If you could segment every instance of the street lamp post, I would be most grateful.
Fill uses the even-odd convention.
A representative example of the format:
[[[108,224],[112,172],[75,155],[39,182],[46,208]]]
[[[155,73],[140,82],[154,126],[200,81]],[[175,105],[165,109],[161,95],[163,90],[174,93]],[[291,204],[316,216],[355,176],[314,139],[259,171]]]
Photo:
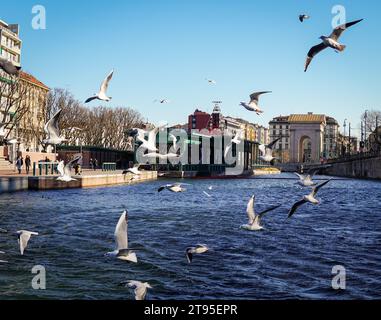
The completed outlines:
[[[351,123],[349,123],[349,155],[351,155]]]
[[[366,151],[368,149],[367,144],[367,122],[368,110],[366,110],[364,116],[364,139]]]

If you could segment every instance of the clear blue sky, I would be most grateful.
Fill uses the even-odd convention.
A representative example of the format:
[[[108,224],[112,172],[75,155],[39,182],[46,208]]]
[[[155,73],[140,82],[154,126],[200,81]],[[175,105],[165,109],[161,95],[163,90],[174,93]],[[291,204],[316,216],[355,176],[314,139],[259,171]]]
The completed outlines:
[[[381,49],[380,22],[381,3],[377,0],[362,1],[298,0],[273,1],[239,0],[114,0],[105,1],[91,0],[39,1],[47,10],[47,29],[36,31],[31,28],[32,15],[31,10],[36,1],[2,1],[0,19],[21,25],[21,35],[23,42],[22,60],[24,69],[32,73],[49,86],[67,88],[79,99],[83,100],[96,91],[101,81],[110,70],[115,67],[115,74],[108,92],[113,98],[110,107],[122,105],[135,108],[153,123],[165,120],[174,123],[184,123],[196,107],[211,111],[211,100],[223,100],[222,110],[225,115],[237,116],[266,125],[272,117],[282,114],[309,112],[324,113],[335,117],[342,125],[344,118],[348,118],[355,128],[359,126],[359,117],[365,109],[381,109],[381,90],[380,85],[381,63],[379,57]],[[317,37],[331,33],[332,7],[338,3],[346,8],[347,20],[366,19],[345,33],[340,41],[348,46],[343,55],[327,50],[315,58],[306,75],[303,71],[306,54],[311,46],[320,42]],[[260,117],[238,106],[239,102],[248,99],[248,95],[255,90],[272,90],[273,94],[263,97],[261,103],[266,113]],[[166,105],[153,104],[155,98],[169,98],[173,103]],[[298,20],[298,13],[310,13],[311,19],[302,24]],[[209,86],[205,80],[206,76],[216,80],[217,86]]]

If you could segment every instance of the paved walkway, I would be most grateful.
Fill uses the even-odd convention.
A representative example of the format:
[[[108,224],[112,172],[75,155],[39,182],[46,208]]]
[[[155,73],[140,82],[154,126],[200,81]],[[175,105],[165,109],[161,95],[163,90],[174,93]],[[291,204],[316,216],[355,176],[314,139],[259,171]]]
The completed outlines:
[[[30,170],[30,174],[28,175],[26,174],[25,169],[23,169],[21,174],[18,174],[17,171],[11,170],[0,170],[0,177],[20,177],[33,176],[33,170]],[[99,169],[95,171],[90,169],[83,169],[82,172],[81,176],[89,176],[105,174],[121,174],[122,172],[121,170],[113,171],[103,171]],[[58,174],[53,174],[55,175],[47,175],[50,176],[58,176]],[[74,177],[74,170],[72,170],[72,174]],[[45,177],[45,174],[41,175]]]

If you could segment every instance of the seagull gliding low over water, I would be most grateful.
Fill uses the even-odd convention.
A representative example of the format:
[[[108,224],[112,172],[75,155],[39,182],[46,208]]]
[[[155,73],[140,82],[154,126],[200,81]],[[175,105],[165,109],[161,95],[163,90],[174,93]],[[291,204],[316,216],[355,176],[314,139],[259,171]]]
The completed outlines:
[[[137,263],[137,257],[135,253],[128,246],[128,212],[124,211],[120,217],[116,226],[114,234],[116,245],[116,250],[106,253],[107,256],[111,256],[121,260],[126,261]]]
[[[279,138],[275,140],[268,145],[261,145],[259,146],[259,150],[261,154],[259,158],[263,161],[265,162],[269,162],[272,165],[276,164],[275,163],[276,158],[274,157],[273,156],[273,149],[274,145],[282,138]]]
[[[276,209],[280,207],[280,205],[274,206],[271,207],[257,214],[256,214],[254,209],[255,195],[253,195],[250,199],[247,205],[247,209],[246,211],[249,219],[248,224],[242,225],[241,228],[247,230],[254,231],[258,231],[264,229],[260,224],[262,217],[267,213]]]
[[[60,175],[56,180],[65,182],[76,181],[76,179],[72,178],[71,173],[71,168],[76,164],[82,159],[82,154],[71,161],[64,165],[64,161],[60,161],[60,162],[57,167],[57,171],[61,174]]]
[[[317,205],[320,203],[315,197],[318,191],[329,182],[333,179],[330,179],[313,188],[311,193],[309,195],[305,195],[302,200],[299,201],[294,204],[290,210],[288,216],[288,218],[292,218],[291,217],[296,211],[299,207],[306,203],[310,203],[316,205]]]
[[[193,259],[193,254],[201,254],[206,252],[210,249],[205,245],[203,244],[199,244],[193,247],[188,247],[186,250],[186,255],[188,263],[191,263]]]
[[[23,255],[25,250],[32,235],[36,236],[40,235],[36,232],[34,232],[23,230],[19,230],[21,231],[17,231],[19,247],[20,247],[20,251],[21,255]]]
[[[127,287],[134,288],[135,300],[139,301],[140,300],[145,300],[145,299],[147,292],[147,288],[152,289],[152,286],[147,282],[143,282],[131,280],[127,280],[129,281],[122,282],[121,285],[125,285]]]

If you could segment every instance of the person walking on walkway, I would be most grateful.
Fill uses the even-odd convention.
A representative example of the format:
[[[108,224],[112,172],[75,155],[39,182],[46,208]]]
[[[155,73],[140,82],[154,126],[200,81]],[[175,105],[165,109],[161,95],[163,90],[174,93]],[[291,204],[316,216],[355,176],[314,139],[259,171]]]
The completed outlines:
[[[98,163],[97,159],[94,159],[93,162],[93,167],[94,171],[96,171],[98,164]]]
[[[23,163],[22,157],[19,156],[17,159],[16,163],[16,167],[18,171],[19,174],[21,174]]]
[[[90,158],[89,165],[90,165],[90,169],[93,169],[94,167],[93,160],[94,159]]]
[[[31,164],[31,160],[29,155],[27,155],[25,159],[25,164],[26,174],[29,175],[30,168]]]

